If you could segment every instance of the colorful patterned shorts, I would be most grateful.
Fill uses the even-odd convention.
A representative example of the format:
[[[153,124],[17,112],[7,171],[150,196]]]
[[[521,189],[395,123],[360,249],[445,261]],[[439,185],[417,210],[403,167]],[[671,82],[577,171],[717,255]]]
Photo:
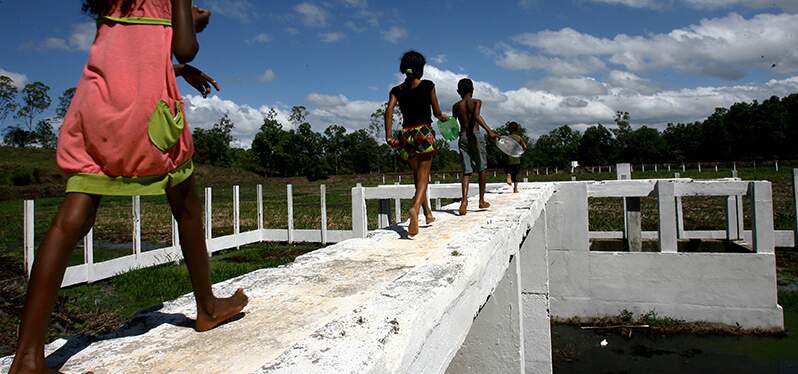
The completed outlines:
[[[426,154],[431,154],[435,152],[434,144],[435,142],[435,133],[431,126],[427,124],[410,127],[401,129],[403,130],[399,140],[400,144],[400,155],[402,159],[407,160],[417,155]]]

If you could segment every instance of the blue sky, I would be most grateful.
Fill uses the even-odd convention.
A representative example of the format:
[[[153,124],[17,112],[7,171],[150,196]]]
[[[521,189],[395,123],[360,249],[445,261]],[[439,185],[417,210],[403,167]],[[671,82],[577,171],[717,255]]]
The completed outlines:
[[[352,129],[365,127],[370,113],[385,99],[390,86],[398,82],[398,59],[407,49],[416,49],[428,56],[427,77],[436,81],[444,110],[455,100],[454,83],[465,75],[477,81],[477,95],[485,99],[485,118],[495,126],[511,119],[522,123],[535,135],[564,124],[579,128],[599,122],[609,123],[615,110],[630,110],[634,123],[661,126],[666,122],[695,120],[709,115],[716,106],[798,92],[798,31],[797,0],[569,0],[443,1],[309,0],[305,1],[195,0],[214,12],[209,29],[200,36],[201,52],[194,64],[219,80],[223,91],[208,99],[198,98],[187,85],[182,85],[193,127],[208,127],[225,112],[237,123],[236,135],[240,143],[247,146],[267,108],[276,108],[282,119],[292,105],[305,105],[311,112],[311,122],[319,130],[334,122]],[[92,21],[80,12],[79,1],[41,1],[1,0],[0,5],[0,72],[22,82],[41,81],[51,86],[54,99],[77,81],[93,36]]]

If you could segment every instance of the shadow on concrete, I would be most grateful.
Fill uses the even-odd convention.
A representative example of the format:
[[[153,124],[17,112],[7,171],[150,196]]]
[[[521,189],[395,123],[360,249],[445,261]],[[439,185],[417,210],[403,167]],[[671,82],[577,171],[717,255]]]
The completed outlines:
[[[59,370],[73,357],[94,343],[109,340],[142,335],[162,325],[167,324],[178,327],[194,329],[196,321],[183,314],[177,313],[168,314],[158,311],[163,308],[163,304],[159,304],[140,311],[129,321],[116,331],[100,336],[77,336],[66,338],[67,342],[57,350],[47,356],[46,361],[47,366],[52,369]],[[243,318],[244,313],[240,313],[224,323],[226,324]]]

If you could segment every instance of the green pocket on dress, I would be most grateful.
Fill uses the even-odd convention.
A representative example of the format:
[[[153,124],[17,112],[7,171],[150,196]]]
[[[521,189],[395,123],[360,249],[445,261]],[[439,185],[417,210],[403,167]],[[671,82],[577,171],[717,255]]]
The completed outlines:
[[[160,150],[164,152],[175,146],[178,142],[185,126],[185,123],[181,106],[179,101],[175,102],[176,115],[173,115],[169,104],[163,100],[160,100],[148,123],[148,135],[152,143]]]

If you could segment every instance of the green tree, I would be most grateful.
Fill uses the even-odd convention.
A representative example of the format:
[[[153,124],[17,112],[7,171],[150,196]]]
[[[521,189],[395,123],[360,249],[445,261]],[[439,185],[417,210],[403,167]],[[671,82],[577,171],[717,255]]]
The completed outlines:
[[[220,120],[213,125],[211,129],[204,129],[198,128],[194,130],[193,137],[195,152],[194,157],[198,162],[220,166],[230,166],[232,161],[231,147],[230,143],[233,141],[232,130],[235,126],[226,113]]]
[[[56,136],[53,129],[50,119],[43,119],[38,122],[33,132],[32,137],[41,147],[49,149],[54,149],[56,144]]]
[[[579,160],[582,165],[607,165],[611,160],[613,156],[615,144],[613,135],[607,128],[600,124],[586,129],[579,144],[578,150]]]
[[[52,100],[48,93],[50,88],[42,82],[33,82],[25,86],[22,91],[22,105],[16,114],[16,118],[24,121],[29,131],[33,131],[33,125],[36,117],[50,107]]]
[[[385,112],[387,108],[387,102],[385,102],[370,115],[370,120],[367,132],[380,143],[384,142],[385,133],[384,120]],[[397,106],[393,113],[393,128],[400,128],[403,120],[401,113]]]
[[[6,76],[0,76],[0,122],[6,119],[9,114],[16,112],[17,108],[17,97],[18,91],[12,79]]]
[[[62,119],[65,117],[73,98],[76,91],[76,87],[72,87],[65,90],[59,98],[58,100],[58,104],[56,108],[56,116]]]
[[[251,147],[260,168],[258,172],[265,175],[287,175],[290,168],[290,155],[287,148],[289,141],[288,133],[283,130],[283,126],[277,119],[277,112],[273,109],[271,109],[264,117],[264,122],[254,139]]]
[[[6,128],[3,139],[4,143],[10,145],[22,148],[34,142],[35,140],[33,133],[22,128],[17,126]]]

